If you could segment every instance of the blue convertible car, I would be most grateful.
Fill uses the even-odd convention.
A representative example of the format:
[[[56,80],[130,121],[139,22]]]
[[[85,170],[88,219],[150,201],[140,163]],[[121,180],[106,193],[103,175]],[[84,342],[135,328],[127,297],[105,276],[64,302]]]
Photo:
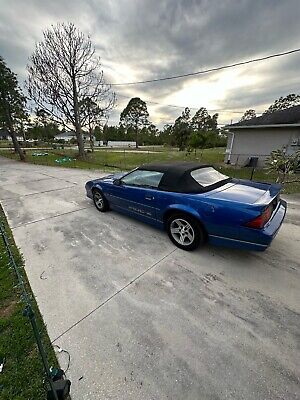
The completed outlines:
[[[278,231],[283,221],[286,211],[286,202],[280,199],[280,185],[235,179],[229,177],[217,171],[210,165],[202,165],[198,163],[184,162],[177,163],[161,163],[144,165],[128,173],[121,173],[87,182],[86,187],[87,196],[93,200],[96,207],[99,211],[103,212],[111,208],[166,230],[172,242],[183,250],[192,250],[201,245],[207,240],[213,244],[255,250],[264,250],[268,247]]]

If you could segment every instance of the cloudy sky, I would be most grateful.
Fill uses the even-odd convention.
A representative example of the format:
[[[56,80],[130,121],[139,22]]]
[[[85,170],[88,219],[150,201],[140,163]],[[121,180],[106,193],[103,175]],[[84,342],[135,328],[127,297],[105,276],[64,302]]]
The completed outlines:
[[[105,1],[95,0],[0,0],[0,53],[12,70],[17,73],[21,84],[26,77],[26,64],[29,56],[33,51],[36,42],[42,40],[42,30],[58,22],[73,22],[84,32],[91,35],[92,40],[101,59],[106,81],[116,83],[152,79],[192,72],[259,57],[300,47],[300,0],[109,0]],[[118,104],[110,119],[110,124],[118,122],[120,113],[132,95],[160,104],[147,103],[151,120],[159,126],[172,122],[181,112],[183,107],[189,106],[193,111],[202,106],[214,112],[218,109],[220,124],[238,120],[245,109],[254,108],[258,113],[263,111],[279,96],[291,93],[300,93],[300,52],[292,55],[195,77],[133,86],[118,86],[114,88],[118,99]]]

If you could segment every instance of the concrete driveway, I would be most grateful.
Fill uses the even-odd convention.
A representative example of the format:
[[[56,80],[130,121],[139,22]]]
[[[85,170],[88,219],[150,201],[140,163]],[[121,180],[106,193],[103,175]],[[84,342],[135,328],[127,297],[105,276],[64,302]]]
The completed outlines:
[[[207,246],[190,254],[175,248],[164,233],[148,226],[112,212],[100,214],[85,196],[84,184],[88,179],[101,176],[101,173],[23,164],[0,158],[0,198],[16,240],[26,260],[26,271],[52,340],[71,354],[71,363],[68,375],[72,382],[72,400],[117,399],[252,399],[300,399],[299,382],[300,360],[299,348],[300,260],[300,197],[294,196],[287,197],[289,208],[285,222],[271,247],[265,253],[252,253]],[[60,362],[63,369],[67,360],[60,354]]]

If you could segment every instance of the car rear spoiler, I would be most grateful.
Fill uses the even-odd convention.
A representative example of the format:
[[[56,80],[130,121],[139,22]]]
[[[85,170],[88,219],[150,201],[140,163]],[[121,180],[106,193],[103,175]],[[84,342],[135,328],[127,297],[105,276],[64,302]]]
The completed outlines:
[[[263,195],[254,203],[253,202],[253,206],[257,206],[259,207],[266,206],[272,203],[274,200],[279,199],[278,195],[279,196],[282,186],[281,184],[269,184],[269,187]]]

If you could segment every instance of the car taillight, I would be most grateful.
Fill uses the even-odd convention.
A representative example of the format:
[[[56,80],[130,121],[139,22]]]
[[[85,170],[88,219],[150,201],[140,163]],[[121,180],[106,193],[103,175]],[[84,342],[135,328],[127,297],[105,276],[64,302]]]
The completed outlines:
[[[246,226],[251,228],[258,229],[262,229],[264,226],[269,220],[272,214],[273,208],[273,206],[271,205],[265,209],[262,214],[247,223],[246,222]]]

